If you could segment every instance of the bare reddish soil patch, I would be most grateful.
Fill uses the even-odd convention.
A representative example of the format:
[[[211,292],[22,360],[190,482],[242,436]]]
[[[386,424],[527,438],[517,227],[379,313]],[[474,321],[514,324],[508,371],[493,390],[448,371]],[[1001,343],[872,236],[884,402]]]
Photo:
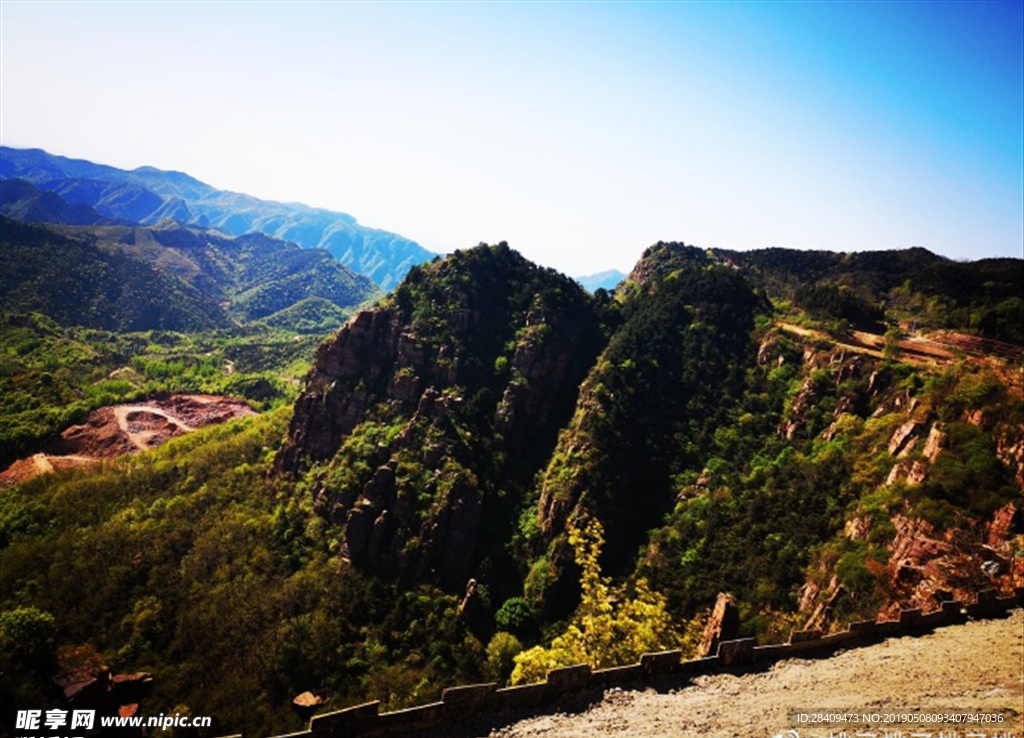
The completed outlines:
[[[222,423],[233,418],[256,414],[253,410],[241,400],[221,396],[203,395],[172,395],[140,403],[103,407],[90,414],[85,423],[68,428],[58,438],[32,457],[18,460],[0,473],[0,486],[8,486],[23,482],[39,474],[62,470],[156,447],[172,438],[202,427]]]

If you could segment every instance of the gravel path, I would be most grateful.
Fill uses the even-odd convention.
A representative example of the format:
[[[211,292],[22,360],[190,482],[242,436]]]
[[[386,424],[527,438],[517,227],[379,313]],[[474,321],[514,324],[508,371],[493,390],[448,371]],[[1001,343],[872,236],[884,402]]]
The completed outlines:
[[[707,676],[639,691],[609,690],[599,700],[561,708],[566,711],[531,717],[494,730],[475,733],[492,738],[593,738],[597,736],[655,738],[782,736],[786,738],[829,737],[829,727],[797,727],[797,733],[788,732],[787,708],[870,708],[874,713],[895,708],[954,708],[964,710],[1005,710],[1005,721],[999,728],[913,724],[890,730],[890,738],[909,738],[914,735],[950,738],[1024,736],[1024,616],[1018,608],[1007,619],[980,621],[942,628],[921,637],[893,638],[872,646],[840,652],[830,658],[818,660],[795,659],[777,663],[765,671]],[[847,737],[869,733],[864,728],[848,730]],[[886,734],[876,729],[879,738]]]

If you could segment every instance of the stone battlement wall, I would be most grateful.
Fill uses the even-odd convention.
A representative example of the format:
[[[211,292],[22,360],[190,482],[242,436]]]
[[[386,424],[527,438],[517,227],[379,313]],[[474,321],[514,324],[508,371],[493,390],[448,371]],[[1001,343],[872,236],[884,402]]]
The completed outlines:
[[[372,702],[312,717],[307,730],[274,738],[350,738],[376,736],[398,736],[456,726],[475,716],[543,708],[572,693],[649,682],[663,676],[694,676],[765,664],[788,658],[826,656],[837,650],[868,645],[889,637],[924,634],[941,626],[963,623],[968,620],[1003,616],[1013,609],[1024,606],[1024,588],[1017,588],[1014,596],[1000,597],[992,590],[979,592],[975,603],[967,605],[959,601],[945,601],[939,609],[926,613],[918,609],[903,611],[896,621],[864,621],[851,623],[846,631],[826,635],[818,630],[793,632],[789,643],[758,646],[753,637],[721,642],[715,656],[684,661],[679,650],[644,654],[638,664],[595,670],[584,664],[549,671],[546,681],[528,685],[500,688],[494,683],[452,687],[444,690],[441,701],[394,712],[379,713],[379,702]]]

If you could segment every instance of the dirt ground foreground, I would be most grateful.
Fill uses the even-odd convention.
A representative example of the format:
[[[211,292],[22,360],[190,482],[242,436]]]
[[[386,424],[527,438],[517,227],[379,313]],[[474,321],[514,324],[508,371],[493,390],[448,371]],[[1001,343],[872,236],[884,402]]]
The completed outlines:
[[[749,737],[814,738],[868,736],[879,738],[1024,738],[1024,615],[1019,608],[1004,619],[977,621],[942,628],[921,637],[890,638],[876,645],[844,651],[820,660],[793,659],[779,662],[764,671],[706,676],[637,691],[610,689],[598,701],[564,706],[562,712],[530,717],[495,730],[475,733],[493,738],[593,738],[600,735],[636,738]],[[852,727],[790,724],[787,713],[790,709],[882,713],[901,710],[926,712],[930,708],[967,712],[990,711],[1003,713],[1003,722],[995,725],[915,723],[888,726]]]

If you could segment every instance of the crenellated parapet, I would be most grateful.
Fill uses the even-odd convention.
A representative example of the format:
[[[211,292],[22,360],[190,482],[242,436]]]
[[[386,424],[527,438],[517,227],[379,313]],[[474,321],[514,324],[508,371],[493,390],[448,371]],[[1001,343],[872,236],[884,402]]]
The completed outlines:
[[[596,670],[585,664],[552,669],[544,682],[500,688],[494,683],[460,686],[445,689],[440,701],[399,711],[381,713],[379,700],[312,717],[307,730],[274,738],[355,738],[420,734],[449,729],[481,716],[542,709],[568,696],[584,692],[652,682],[665,677],[688,677],[760,667],[788,658],[827,657],[837,650],[866,646],[891,637],[922,635],[939,627],[964,623],[969,619],[1000,618],[1016,608],[1024,607],[1024,588],[1017,588],[1014,595],[1000,597],[993,589],[979,592],[974,603],[968,604],[956,600],[943,602],[940,608],[927,613],[915,609],[902,611],[898,620],[852,622],[845,631],[828,634],[816,629],[792,632],[789,643],[758,645],[753,637],[720,642],[715,655],[683,661],[681,650],[644,654],[639,663]]]

